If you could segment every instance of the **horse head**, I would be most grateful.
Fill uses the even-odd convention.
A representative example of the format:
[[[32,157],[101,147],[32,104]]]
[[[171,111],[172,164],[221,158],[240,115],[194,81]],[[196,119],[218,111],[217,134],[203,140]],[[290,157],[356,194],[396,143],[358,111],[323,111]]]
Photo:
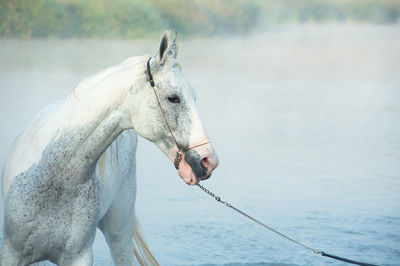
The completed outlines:
[[[132,98],[134,109],[131,113],[132,126],[138,134],[154,143],[174,162],[179,174],[187,184],[194,185],[211,176],[212,172],[218,165],[218,158],[208,138],[197,111],[196,106],[196,96],[193,89],[185,78],[177,58],[178,48],[177,38],[170,40],[170,31],[162,35],[159,49],[154,56],[148,58],[145,73],[142,73],[144,77],[141,86],[132,86],[130,93],[136,95]]]

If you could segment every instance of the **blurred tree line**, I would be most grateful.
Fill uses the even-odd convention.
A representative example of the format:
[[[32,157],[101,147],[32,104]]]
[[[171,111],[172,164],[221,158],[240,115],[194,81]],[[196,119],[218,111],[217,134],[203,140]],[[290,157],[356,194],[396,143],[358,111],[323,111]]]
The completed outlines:
[[[33,38],[143,38],[157,36],[165,29],[175,29],[187,36],[206,36],[220,34],[246,33],[257,27],[261,28],[269,25],[287,23],[353,22],[366,23],[398,23],[400,19],[400,0],[337,0],[333,1],[319,0],[203,0],[0,0],[0,37]]]

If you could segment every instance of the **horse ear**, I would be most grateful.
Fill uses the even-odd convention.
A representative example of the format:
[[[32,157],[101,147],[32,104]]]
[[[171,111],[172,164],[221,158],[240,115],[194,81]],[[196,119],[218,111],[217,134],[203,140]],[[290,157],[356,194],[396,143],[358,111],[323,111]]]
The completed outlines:
[[[178,53],[179,48],[177,38],[178,38],[178,34],[176,30],[175,32],[175,38],[172,43],[170,50],[173,57],[176,58]]]
[[[168,48],[169,44],[169,41],[170,31],[165,31],[162,36],[161,39],[158,55],[157,53],[158,61],[159,64],[163,64],[164,63]]]

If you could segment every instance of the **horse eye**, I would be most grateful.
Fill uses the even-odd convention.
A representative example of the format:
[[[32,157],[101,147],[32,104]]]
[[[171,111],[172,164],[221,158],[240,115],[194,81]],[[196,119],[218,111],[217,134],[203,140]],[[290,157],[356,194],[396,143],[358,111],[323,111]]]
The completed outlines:
[[[172,96],[171,96],[167,98],[169,102],[174,103],[180,103],[180,98],[178,96],[174,95]]]

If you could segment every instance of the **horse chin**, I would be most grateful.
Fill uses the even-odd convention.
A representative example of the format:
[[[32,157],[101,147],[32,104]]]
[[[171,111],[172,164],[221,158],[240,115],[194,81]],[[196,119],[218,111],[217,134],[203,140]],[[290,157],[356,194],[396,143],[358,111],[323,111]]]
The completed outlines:
[[[179,164],[178,175],[183,179],[186,184],[191,185],[195,185],[199,184],[199,180],[200,181],[195,175],[190,165],[182,158],[182,159]]]

